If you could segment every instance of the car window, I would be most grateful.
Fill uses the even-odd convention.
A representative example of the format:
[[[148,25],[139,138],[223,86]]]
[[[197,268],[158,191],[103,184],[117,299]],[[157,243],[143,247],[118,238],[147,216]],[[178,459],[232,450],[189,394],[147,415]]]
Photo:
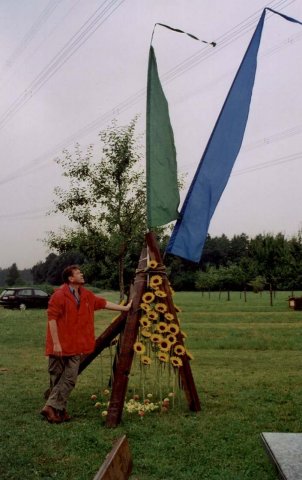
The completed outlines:
[[[48,295],[47,293],[41,290],[34,289],[34,294],[38,296],[47,297]]]
[[[30,289],[23,289],[21,290],[20,290],[17,292],[16,293],[17,296],[31,296],[32,294],[32,290]]]
[[[1,298],[3,296],[11,296],[15,295],[15,290],[6,289],[8,290],[4,290],[1,294]]]

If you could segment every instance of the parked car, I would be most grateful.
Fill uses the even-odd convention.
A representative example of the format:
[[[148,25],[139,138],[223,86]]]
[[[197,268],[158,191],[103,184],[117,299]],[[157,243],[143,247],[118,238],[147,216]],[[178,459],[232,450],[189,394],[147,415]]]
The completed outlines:
[[[0,296],[0,306],[7,308],[17,308],[21,310],[25,310],[27,308],[47,308],[50,295],[47,293],[39,289],[27,287],[21,288],[8,288],[3,291]]]

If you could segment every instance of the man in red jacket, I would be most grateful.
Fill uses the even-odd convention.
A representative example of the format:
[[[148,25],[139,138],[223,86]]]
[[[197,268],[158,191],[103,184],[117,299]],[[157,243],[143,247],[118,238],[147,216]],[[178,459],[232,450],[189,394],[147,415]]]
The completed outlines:
[[[70,420],[66,407],[68,398],[76,383],[81,356],[93,352],[95,345],[94,322],[94,310],[105,309],[119,311],[129,311],[132,301],[125,305],[120,305],[112,303],[101,297],[96,296],[90,291],[84,288],[84,277],[78,265],[71,265],[63,271],[63,278],[64,284],[51,296],[48,307],[48,323],[46,341],[46,353],[49,357],[48,371],[50,376],[50,393],[46,403],[41,413],[50,423],[59,423]]]

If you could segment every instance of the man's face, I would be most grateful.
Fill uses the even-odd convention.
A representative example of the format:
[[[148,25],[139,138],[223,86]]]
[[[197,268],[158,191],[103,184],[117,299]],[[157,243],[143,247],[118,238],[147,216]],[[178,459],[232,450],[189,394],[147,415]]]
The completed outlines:
[[[69,280],[70,284],[77,285],[81,285],[85,283],[84,279],[83,274],[80,269],[77,269],[73,270],[72,274],[69,278]]]

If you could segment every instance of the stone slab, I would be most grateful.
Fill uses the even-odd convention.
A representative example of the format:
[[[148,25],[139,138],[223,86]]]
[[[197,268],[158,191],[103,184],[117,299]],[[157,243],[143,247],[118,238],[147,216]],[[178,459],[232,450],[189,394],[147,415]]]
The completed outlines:
[[[261,437],[268,454],[275,465],[282,480],[302,480],[302,433],[288,433],[266,432],[262,432]]]

